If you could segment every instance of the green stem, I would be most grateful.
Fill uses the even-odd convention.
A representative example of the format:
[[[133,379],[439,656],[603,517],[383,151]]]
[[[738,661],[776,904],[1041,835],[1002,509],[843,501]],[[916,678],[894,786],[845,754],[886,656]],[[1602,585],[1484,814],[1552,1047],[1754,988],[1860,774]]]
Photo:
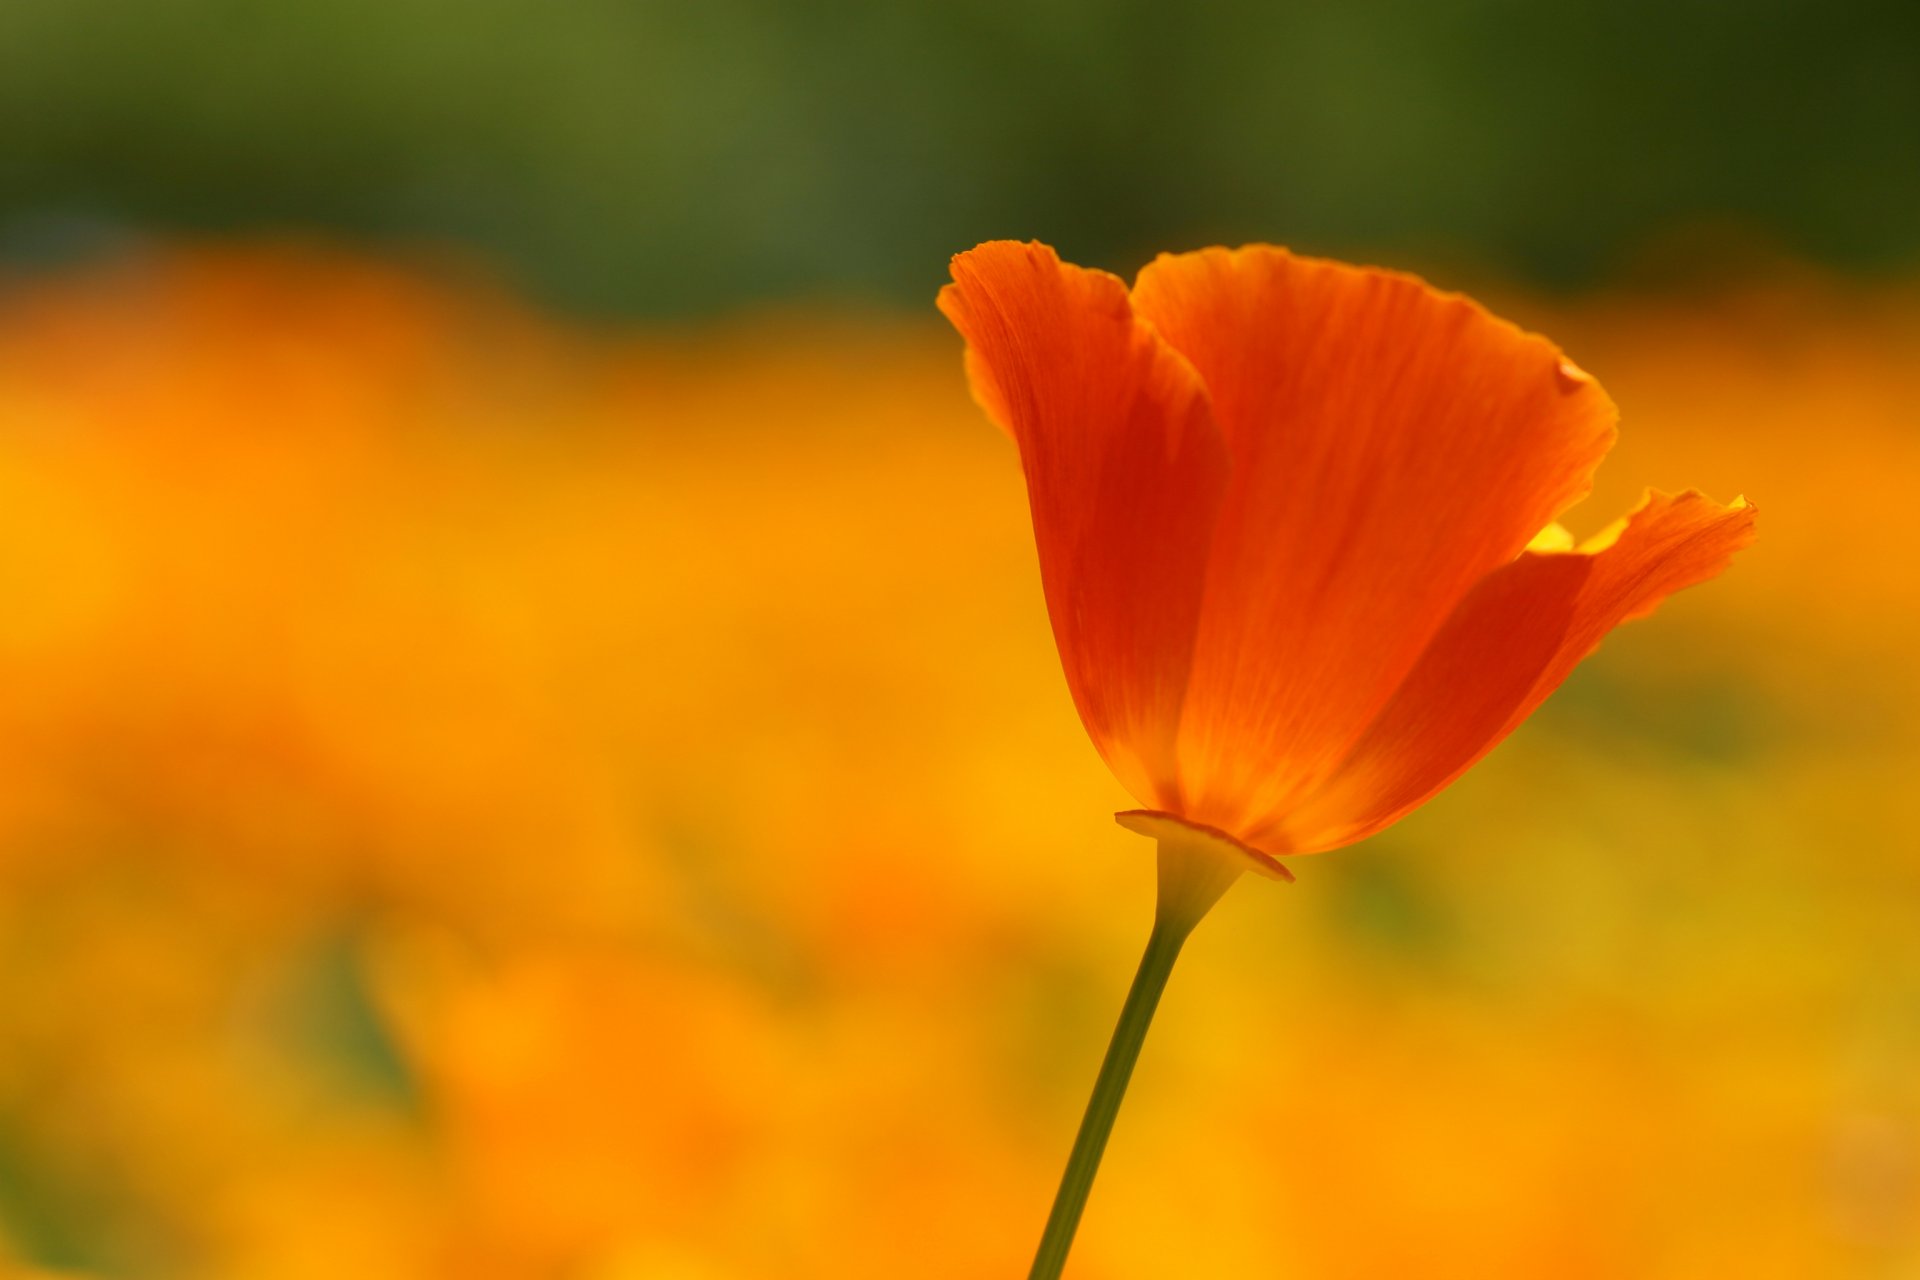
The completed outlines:
[[[1162,842],[1159,853],[1159,886],[1154,925],[1096,1080],[1029,1274],[1029,1280],[1059,1280],[1141,1048],[1176,959],[1193,928],[1238,876],[1239,868],[1212,852]]]

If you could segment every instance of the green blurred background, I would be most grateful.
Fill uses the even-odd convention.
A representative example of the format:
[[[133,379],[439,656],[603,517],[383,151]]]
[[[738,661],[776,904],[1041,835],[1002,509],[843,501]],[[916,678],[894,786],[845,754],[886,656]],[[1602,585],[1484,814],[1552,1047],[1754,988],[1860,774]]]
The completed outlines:
[[[1124,268],[1163,248],[1267,238],[1320,252],[1465,266],[1541,284],[1578,285],[1630,271],[1716,268],[1757,248],[1859,269],[1910,267],[1920,246],[1920,4],[1881,2],[1602,0],[1277,4],[1232,0],[1179,5],[1128,0],[706,0],[702,3],[488,0],[5,0],[0,10],[0,243],[15,262],[70,256],[130,227],[193,231],[324,226],[384,240],[454,239],[511,266],[526,288],[569,307],[668,318],[804,294],[925,302],[951,252],[993,235],[1047,238],[1077,260]]]

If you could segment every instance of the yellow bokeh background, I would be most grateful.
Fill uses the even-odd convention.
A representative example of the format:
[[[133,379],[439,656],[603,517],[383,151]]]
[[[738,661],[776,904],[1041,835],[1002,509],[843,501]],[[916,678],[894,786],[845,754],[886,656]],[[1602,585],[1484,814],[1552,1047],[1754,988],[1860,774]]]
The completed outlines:
[[[1058,675],[1013,451],[967,400],[956,339],[931,316],[771,313],[689,334],[590,328],[542,314],[448,263],[382,263],[307,244],[180,248],[8,283],[0,294],[0,1258],[20,1276],[704,1280],[1018,1276],[1024,1268],[1151,910],[1151,849],[1108,819],[1128,803],[1086,744]],[[1920,859],[1911,829],[1920,754],[1920,567],[1907,542],[1920,458],[1920,289],[1843,283],[1782,266],[1762,281],[1685,294],[1489,299],[1559,341],[1623,406],[1623,440],[1570,526],[1591,534],[1654,485],[1755,499],[1763,535],[1726,576],[1616,634],[1532,722],[1440,799],[1374,842],[1296,863],[1298,885],[1241,884],[1190,944],[1148,1046],[1068,1271],[1074,1277],[1899,1277],[1920,1274]]]

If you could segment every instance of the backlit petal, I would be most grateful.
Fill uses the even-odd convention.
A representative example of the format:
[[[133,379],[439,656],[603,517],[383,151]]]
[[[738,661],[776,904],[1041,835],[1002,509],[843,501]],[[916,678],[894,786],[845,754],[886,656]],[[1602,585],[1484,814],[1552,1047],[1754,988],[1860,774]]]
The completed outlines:
[[[1572,553],[1529,552],[1487,576],[1462,603],[1327,787],[1293,815],[1250,837],[1255,843],[1305,852],[1338,847],[1374,834],[1430,798],[1489,751],[1529,715],[1614,626],[1649,613],[1671,593],[1717,576],[1754,535],[1755,509],[1741,500],[1724,508],[1694,491],[1674,497],[1653,493],[1626,521]]]
[[[1587,492],[1592,471],[1612,443],[1615,411],[1605,394],[1546,340],[1497,319],[1465,297],[1438,292],[1411,276],[1304,258],[1267,246],[1162,257],[1143,271],[1133,293],[1134,308],[1200,371],[1236,465],[1214,549],[1179,744],[1185,815],[1242,835],[1285,813],[1328,776],[1383,707],[1456,605],[1484,574],[1512,560],[1555,516]]]
[[[1024,469],[1049,613],[1071,693],[1088,732],[1124,786],[1144,803],[1173,808],[1174,745],[1190,668],[1210,541],[1227,485],[1230,457],[1194,368],[1133,315],[1124,283],[1110,275],[1066,265],[1046,245],[993,242],[957,256],[939,305],[964,336],[977,400],[1016,440]]]

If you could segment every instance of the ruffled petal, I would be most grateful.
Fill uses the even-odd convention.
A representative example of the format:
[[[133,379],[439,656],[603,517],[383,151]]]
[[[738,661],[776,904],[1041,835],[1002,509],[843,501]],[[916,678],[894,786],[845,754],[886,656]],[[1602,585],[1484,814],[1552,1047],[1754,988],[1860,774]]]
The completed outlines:
[[[1045,245],[994,241],[957,256],[938,304],[969,344],[968,369],[978,402],[1015,438],[1025,474],[1049,613],[1071,693],[1088,733],[1121,782],[1142,803],[1171,808],[1175,741],[1190,669],[1209,547],[1228,482],[1229,453],[1193,367],[1132,313],[1125,284],[1111,275],[1066,265]]]
[[[1376,833],[1434,796],[1514,730],[1619,623],[1650,614],[1669,594],[1716,577],[1754,536],[1756,510],[1742,499],[1724,507],[1691,490],[1676,497],[1652,493],[1630,517],[1571,553],[1529,552],[1485,577],[1455,611],[1394,696],[1327,785],[1296,812],[1249,836],[1251,843],[1306,852],[1336,848]]]
[[[1180,736],[1182,814],[1242,835],[1287,812],[1331,773],[1397,688],[1453,609],[1483,575],[1514,558],[1557,514],[1581,497],[1614,437],[1615,409],[1604,393],[1546,340],[1499,320],[1465,297],[1441,293],[1410,276],[1305,258],[1264,246],[1162,257],[1143,271],[1133,292],[1133,307],[1198,369],[1234,456],[1235,472],[1216,537]]]

